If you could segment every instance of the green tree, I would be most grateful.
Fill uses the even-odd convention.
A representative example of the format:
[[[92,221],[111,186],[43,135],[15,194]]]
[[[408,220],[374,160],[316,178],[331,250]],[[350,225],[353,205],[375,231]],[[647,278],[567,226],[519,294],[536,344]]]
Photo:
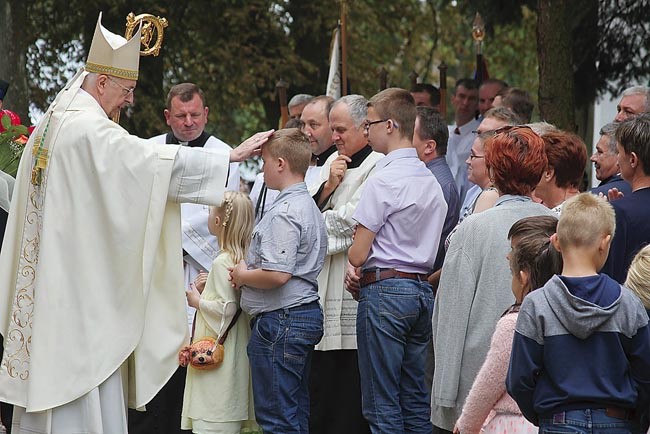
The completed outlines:
[[[166,17],[169,23],[160,57],[141,58],[136,104],[122,115],[121,124],[131,132],[146,137],[166,130],[162,113],[166,93],[173,84],[185,81],[197,82],[206,93],[210,110],[208,130],[231,144],[239,143],[243,137],[254,131],[278,126],[279,108],[275,93],[275,82],[282,77],[290,83],[289,95],[302,92],[319,94],[325,91],[331,35],[339,18],[339,3],[265,0],[235,0],[175,2],[171,0],[144,0],[134,12],[146,12]],[[383,66],[389,71],[391,86],[410,87],[409,74],[414,69],[423,80],[438,83],[437,66],[442,59],[450,66],[449,81],[473,74],[474,54],[470,35],[471,21],[460,9],[440,0],[365,0],[349,2],[349,61],[348,76],[353,92],[370,96],[378,90],[378,69]],[[69,76],[83,63],[92,38],[99,9],[103,12],[103,24],[117,34],[124,29],[126,15],[132,11],[132,4],[125,1],[38,0],[23,6],[30,19],[22,18],[19,26],[25,38],[27,72],[16,72],[24,77],[28,101],[41,110],[45,109]],[[498,58],[499,43],[497,39],[485,45],[490,67],[515,83],[527,70],[514,69],[516,50]],[[516,24],[504,30],[504,38],[527,38],[527,32],[517,33]],[[21,64],[17,59],[9,64]]]
[[[598,77],[596,84],[599,91],[607,90],[613,93],[619,93],[623,88],[636,84],[650,85],[650,77],[647,66],[650,62],[650,22],[647,18],[647,14],[650,7],[650,0],[598,0],[597,22],[598,40],[595,61]],[[594,30],[587,28],[584,32],[589,32]]]
[[[10,108],[19,115],[24,123],[28,123],[29,119],[28,114],[28,91],[26,65],[27,48],[30,42],[21,25],[27,21],[27,15],[26,10],[22,2],[7,0],[0,0],[0,28],[2,32],[0,36],[0,51],[4,58],[0,65],[0,78],[11,83],[11,88],[3,103],[3,108]]]
[[[122,115],[122,124],[137,135],[148,136],[166,130],[162,114],[165,96],[171,85],[184,81],[195,81],[206,91],[210,112],[208,129],[233,145],[253,131],[277,126],[279,111],[274,84],[282,77],[290,83],[289,95],[305,92],[319,95],[325,90],[331,34],[339,19],[339,2],[309,2],[294,0],[194,0],[186,2],[142,0],[135,13],[147,12],[166,17],[170,23],[160,58],[142,58],[135,106]],[[442,61],[449,65],[448,88],[458,78],[473,75],[475,59],[470,32],[473,15],[478,10],[484,17],[489,31],[483,48],[491,75],[535,93],[539,86],[543,118],[570,128],[575,122],[558,118],[573,107],[558,103],[558,96],[567,92],[566,80],[549,81],[557,68],[538,68],[537,49],[541,56],[560,56],[539,43],[535,35],[538,5],[558,0],[456,0],[457,7],[449,0],[348,0],[349,53],[348,75],[353,92],[370,96],[379,89],[378,71],[383,65],[389,72],[389,85],[409,87],[409,72],[416,71],[422,80],[438,84],[437,65]],[[119,34],[124,28],[126,15],[134,6],[125,0],[37,0],[20,4],[15,0],[0,0],[0,26],[10,37],[0,41],[5,56],[0,66],[0,75],[13,81],[8,103],[25,117],[28,102],[43,111],[76,67],[84,61],[93,34],[98,12],[103,10],[105,26]],[[573,96],[578,106],[587,106],[610,77],[623,83],[641,76],[649,52],[648,24],[642,17],[649,0],[580,0],[556,3],[564,12],[567,25],[559,26],[552,20],[540,21],[539,35],[544,44],[551,41],[554,33],[571,32],[558,67],[574,78]],[[620,31],[621,24],[636,26],[632,32]],[[538,60],[546,66],[551,57]]]

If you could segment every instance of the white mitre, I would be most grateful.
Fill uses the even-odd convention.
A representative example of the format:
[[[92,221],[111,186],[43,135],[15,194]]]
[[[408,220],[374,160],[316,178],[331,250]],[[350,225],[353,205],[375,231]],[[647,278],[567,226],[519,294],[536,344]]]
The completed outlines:
[[[100,12],[85,67],[86,71],[100,74],[104,74],[130,80],[137,80],[138,76],[140,52],[141,26],[128,42],[125,38],[109,31],[101,25],[101,21],[102,13]]]
[[[140,54],[141,25],[129,41],[122,37],[112,33],[101,25],[102,12],[100,12],[85,67],[81,68],[68,82],[64,88],[58,93],[55,99],[49,106],[44,119],[49,119],[55,112],[62,113],[66,111],[89,73],[95,73],[109,75],[130,80],[137,80]],[[49,121],[39,122],[35,131],[31,134],[30,139],[37,137],[39,142],[39,150],[34,152],[47,156],[52,137],[46,134]]]

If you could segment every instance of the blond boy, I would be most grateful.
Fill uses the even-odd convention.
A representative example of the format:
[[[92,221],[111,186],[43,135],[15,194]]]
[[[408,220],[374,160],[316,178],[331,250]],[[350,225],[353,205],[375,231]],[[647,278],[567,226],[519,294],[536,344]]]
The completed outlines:
[[[607,258],[615,227],[614,211],[607,201],[585,192],[565,202],[556,233],[550,239],[563,256],[563,274],[553,276],[544,287],[531,293],[524,299],[517,323],[506,387],[527,419],[540,427],[540,433],[565,428],[584,432],[581,427],[591,426],[595,432],[606,433],[639,432],[637,407],[648,409],[639,399],[650,391],[650,334],[648,328],[648,317],[642,304],[631,292],[606,275],[598,273]]]

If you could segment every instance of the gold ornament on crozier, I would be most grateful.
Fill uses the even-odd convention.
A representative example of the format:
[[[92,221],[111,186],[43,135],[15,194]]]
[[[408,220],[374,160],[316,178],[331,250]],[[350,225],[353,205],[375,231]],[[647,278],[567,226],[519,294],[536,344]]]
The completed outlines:
[[[126,28],[125,37],[128,41],[136,31],[138,26],[142,21],[141,40],[141,44],[144,48],[139,51],[142,56],[150,56],[148,55],[158,56],[164,37],[164,29],[168,27],[168,21],[164,18],[158,17],[151,14],[141,14],[136,16],[133,12],[128,14]]]
[[[125,37],[128,41],[137,30],[138,26],[142,24],[141,35],[141,46],[143,47],[140,51],[140,56],[158,56],[164,39],[164,29],[168,27],[168,21],[164,18],[145,13],[136,15],[132,12],[127,15],[126,22],[126,28]],[[119,123],[120,115],[119,111],[113,115],[113,122]]]

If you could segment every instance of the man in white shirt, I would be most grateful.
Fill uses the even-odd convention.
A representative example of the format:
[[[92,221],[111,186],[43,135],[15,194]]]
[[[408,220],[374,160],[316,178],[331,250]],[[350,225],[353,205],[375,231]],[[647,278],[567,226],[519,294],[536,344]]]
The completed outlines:
[[[447,154],[446,156],[448,164],[457,186],[461,203],[462,203],[468,190],[473,184],[467,180],[467,166],[465,162],[470,153],[472,144],[476,135],[475,132],[480,122],[476,117],[478,108],[478,86],[475,80],[464,78],[457,81],[454,92],[451,98],[451,103],[455,109],[455,113],[454,117],[455,123],[449,127],[449,138]]]

